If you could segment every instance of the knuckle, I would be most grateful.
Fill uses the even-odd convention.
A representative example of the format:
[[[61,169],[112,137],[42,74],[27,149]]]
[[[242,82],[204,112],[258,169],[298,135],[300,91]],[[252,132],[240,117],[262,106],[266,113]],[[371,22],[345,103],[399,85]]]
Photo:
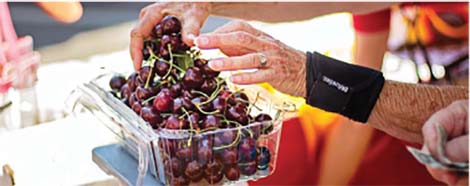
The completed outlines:
[[[130,34],[131,38],[140,37],[141,37],[140,33],[138,28],[134,27],[131,31]]]
[[[253,37],[252,37],[248,34],[244,32],[238,31],[236,34],[236,39],[242,44],[248,45],[252,43],[253,43]]]

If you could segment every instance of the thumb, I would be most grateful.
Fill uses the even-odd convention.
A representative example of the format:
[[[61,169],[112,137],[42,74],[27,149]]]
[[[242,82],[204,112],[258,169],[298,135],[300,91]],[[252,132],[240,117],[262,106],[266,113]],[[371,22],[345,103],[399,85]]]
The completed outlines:
[[[468,162],[468,135],[464,135],[466,136],[462,136],[454,138],[446,143],[445,148],[445,153],[450,160],[458,162]]]
[[[185,19],[182,24],[182,36],[183,42],[187,44],[189,46],[193,46],[194,44],[194,39],[200,34],[200,30],[205,20],[205,16],[204,18],[200,17],[201,18],[192,17],[188,17],[190,18]]]

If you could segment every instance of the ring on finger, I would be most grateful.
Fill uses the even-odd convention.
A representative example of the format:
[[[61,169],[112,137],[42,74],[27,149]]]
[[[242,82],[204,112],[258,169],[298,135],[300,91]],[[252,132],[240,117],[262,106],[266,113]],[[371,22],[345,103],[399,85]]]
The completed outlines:
[[[265,67],[267,64],[267,56],[262,53],[259,53],[260,62],[259,60],[260,64],[258,65],[261,67]]]

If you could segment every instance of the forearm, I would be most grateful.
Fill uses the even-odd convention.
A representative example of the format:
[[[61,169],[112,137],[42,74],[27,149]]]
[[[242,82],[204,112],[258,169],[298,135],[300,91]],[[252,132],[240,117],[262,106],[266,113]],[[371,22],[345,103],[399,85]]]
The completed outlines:
[[[422,139],[421,129],[427,119],[435,112],[447,106],[454,101],[461,99],[468,99],[468,88],[457,86],[435,86],[419,84],[414,84],[402,83],[391,81],[386,81],[374,108],[368,120],[368,124],[374,127],[401,139],[409,141],[422,143],[423,137]]]
[[[296,21],[309,19],[323,15],[337,12],[366,13],[387,8],[396,3],[391,2],[389,3],[369,3],[347,2],[320,2],[282,3],[273,2],[245,3],[215,2],[217,3],[211,3],[211,14],[213,15],[251,20],[255,20],[267,22],[273,22]]]

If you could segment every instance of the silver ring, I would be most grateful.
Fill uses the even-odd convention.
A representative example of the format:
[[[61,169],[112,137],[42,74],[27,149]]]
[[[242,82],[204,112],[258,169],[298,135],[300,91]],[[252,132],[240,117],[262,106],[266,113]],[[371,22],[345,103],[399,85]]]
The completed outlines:
[[[265,55],[261,53],[259,54],[260,58],[260,67],[265,67],[267,64],[267,59],[266,55]]]

